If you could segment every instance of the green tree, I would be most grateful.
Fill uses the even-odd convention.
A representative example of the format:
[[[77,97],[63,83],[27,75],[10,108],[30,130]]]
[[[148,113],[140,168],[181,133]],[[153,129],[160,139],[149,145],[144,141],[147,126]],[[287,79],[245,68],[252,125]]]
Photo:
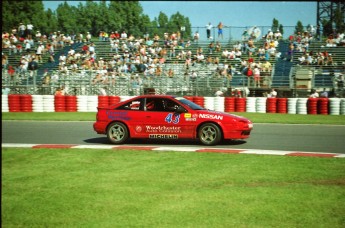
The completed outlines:
[[[168,25],[170,33],[171,32],[175,32],[180,31],[182,36],[187,37],[189,37],[191,32],[191,26],[188,17],[185,17],[178,12],[171,16]],[[181,27],[185,27],[185,31],[181,31]]]
[[[41,16],[45,14],[43,5],[42,1],[30,1],[20,0],[16,1],[4,0],[2,3],[2,31],[10,31],[14,28],[18,28],[19,24],[22,23],[26,24],[30,23],[34,26],[34,30],[39,30],[44,23]]]
[[[76,32],[76,30],[78,27],[77,19],[75,15],[77,14],[77,8],[74,6],[69,6],[67,2],[65,0],[65,2],[61,4],[57,7],[56,14],[57,12],[58,25],[59,29],[62,33],[69,34]]]
[[[169,21],[168,16],[164,13],[160,11],[160,14],[159,12],[157,23],[158,21],[158,26],[161,28],[166,28],[168,27],[168,23]]]
[[[344,20],[345,22],[345,17],[344,13],[345,14],[342,10],[340,6],[340,4],[338,4],[334,14],[334,19],[335,27],[338,32],[344,32],[345,30],[345,25]]]
[[[274,32],[278,30],[279,28],[279,21],[275,18],[273,18],[272,27],[271,25],[271,30]]]
[[[279,25],[279,30],[282,35],[284,34],[284,28],[282,24]]]
[[[304,31],[304,27],[301,21],[298,21],[295,27],[295,34],[299,33],[297,32],[303,33]]]

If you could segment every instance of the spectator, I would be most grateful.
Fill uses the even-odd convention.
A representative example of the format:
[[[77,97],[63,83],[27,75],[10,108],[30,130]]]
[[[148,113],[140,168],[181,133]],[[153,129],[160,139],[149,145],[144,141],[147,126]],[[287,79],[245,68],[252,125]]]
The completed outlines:
[[[325,65],[328,66],[328,65],[333,66],[333,59],[332,54],[328,54],[328,56],[327,56]]]
[[[327,93],[326,88],[324,88],[322,94],[321,92],[320,97],[324,98],[328,98],[328,91]]]
[[[314,89],[313,88],[311,95],[308,97],[313,98],[318,98],[319,97],[319,93]]]
[[[276,98],[277,97],[277,93],[275,89],[273,88],[272,87],[271,92],[266,96],[272,98]]]
[[[198,31],[197,30],[194,34],[193,39],[194,37],[194,42],[198,42],[199,40],[199,38],[200,36]]]
[[[25,34],[26,26],[22,23],[21,22],[18,28],[20,38],[25,38]]]
[[[57,88],[54,95],[57,96],[61,96],[65,95],[63,88],[59,88],[61,87]]]
[[[121,40],[127,41],[127,39],[128,37],[126,32],[124,30],[121,34]]]
[[[86,38],[86,42],[90,42],[92,37],[90,33],[91,32],[87,32]]]
[[[254,76],[254,87],[256,87],[260,88],[260,69],[255,65],[253,72]]]
[[[223,38],[223,26],[222,22],[219,22],[218,27],[217,25],[218,31],[218,39],[220,36],[222,40]]]
[[[29,22],[26,27],[26,32],[27,38],[31,39],[32,37],[32,31],[34,26]]]
[[[224,95],[224,93],[220,90],[219,90],[215,92],[215,96],[218,97],[223,97]]]
[[[208,41],[209,40],[212,38],[211,35],[211,30],[213,26],[212,25],[210,21],[206,26],[206,32]]]

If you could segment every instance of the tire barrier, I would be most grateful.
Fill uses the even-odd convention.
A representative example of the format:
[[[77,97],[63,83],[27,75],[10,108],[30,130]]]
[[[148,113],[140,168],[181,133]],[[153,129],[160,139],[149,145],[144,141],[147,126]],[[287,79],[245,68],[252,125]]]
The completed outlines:
[[[307,106],[308,98],[298,98],[297,103],[297,114],[308,114],[307,111]]]
[[[129,99],[133,97],[134,96],[120,96],[120,100],[121,102]]]
[[[276,113],[277,111],[277,98],[267,98],[266,111],[268,113]]]
[[[256,98],[256,112],[259,113],[266,113],[267,103],[267,98],[265,97],[260,97]]]
[[[235,98],[235,112],[246,112],[246,98]]]
[[[108,96],[108,105],[113,105],[119,103],[121,100],[122,99],[118,96]]]
[[[327,98],[319,98],[318,103],[318,114],[324,115],[328,115],[328,109],[329,99]]]
[[[184,98],[193,102],[193,96],[183,96]]]
[[[308,114],[313,115],[319,114],[322,115],[345,115],[345,98],[277,98],[255,97],[240,98],[230,97],[209,97],[187,96],[187,98],[202,107],[212,110],[224,112],[245,112],[268,113]],[[10,95],[2,95],[2,112],[97,112],[97,107],[112,105],[128,99],[134,96],[88,96],[82,95],[78,96],[30,95],[8,94]]]
[[[65,96],[59,95],[55,95],[54,98],[54,104],[55,112],[65,112],[66,110]]]
[[[109,104],[109,97],[107,96],[98,96],[98,107],[107,107]]]
[[[77,96],[77,111],[80,112],[87,112],[88,110],[87,100],[87,96],[82,95],[78,95],[80,96]]]
[[[340,98],[329,98],[329,108],[330,112],[329,110],[330,115],[340,115],[340,100],[341,102]]]
[[[215,110],[214,97],[204,97],[204,108],[211,110]]]
[[[225,110],[223,111],[228,112],[235,112],[235,98],[233,97],[225,97],[225,103],[224,108]]]
[[[46,112],[53,112],[55,111],[54,102],[54,95],[43,95],[43,111]]]
[[[247,97],[246,100],[246,112],[248,112],[255,113],[256,111],[256,97]]]
[[[196,96],[194,97],[193,98],[193,102],[202,107],[204,107],[204,99],[205,98]]]
[[[8,102],[9,108],[9,112],[21,112],[20,107],[20,95],[14,94],[10,94],[12,95],[8,95]]]
[[[309,114],[316,115],[318,112],[318,98],[309,98],[307,102],[307,113]]]
[[[99,97],[95,95],[93,96],[87,96],[87,108],[88,112],[97,112],[98,98]]]
[[[32,99],[31,95],[20,95],[20,108],[21,112],[32,112],[33,110],[32,103]]]
[[[70,95],[66,96],[65,97],[66,112],[76,112],[77,110],[77,97],[75,96],[68,96]]]
[[[214,100],[214,110],[217,111],[224,112],[225,106],[225,98],[223,97],[215,97]]]
[[[39,95],[32,95],[32,102],[33,112],[44,112],[43,103],[43,96]]]
[[[2,95],[2,103],[1,101],[2,108],[2,112],[9,112],[8,96],[9,95]]]
[[[288,102],[287,98],[278,98],[277,101],[277,113],[283,114],[287,113],[287,100]]]
[[[288,105],[288,114],[297,114],[297,102],[298,98],[288,98],[287,107]]]
[[[340,113],[341,115],[345,115],[345,98],[341,98],[340,107]]]

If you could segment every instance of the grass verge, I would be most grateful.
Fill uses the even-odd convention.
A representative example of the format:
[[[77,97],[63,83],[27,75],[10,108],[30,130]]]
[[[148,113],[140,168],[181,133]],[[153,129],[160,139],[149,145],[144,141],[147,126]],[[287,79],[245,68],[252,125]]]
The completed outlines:
[[[123,150],[46,149],[3,148],[2,155],[2,226],[7,227],[220,227],[345,227],[345,164],[342,159],[280,156],[215,154],[209,153],[155,152]]]

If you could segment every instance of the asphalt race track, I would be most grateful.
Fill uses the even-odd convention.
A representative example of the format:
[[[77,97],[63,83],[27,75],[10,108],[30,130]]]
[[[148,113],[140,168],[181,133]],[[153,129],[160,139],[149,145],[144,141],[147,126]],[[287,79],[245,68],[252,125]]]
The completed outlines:
[[[236,141],[226,141],[211,148],[246,149],[273,150],[311,152],[336,153],[340,153],[345,154],[345,126],[319,125],[296,125],[274,124],[254,124],[254,128],[249,139]],[[51,121],[2,121],[2,143],[31,144],[68,144],[91,145],[110,145],[105,135],[99,135],[93,132],[92,121],[73,122]],[[190,140],[180,140],[177,146],[176,141],[133,140],[126,145],[135,146],[154,146],[158,145],[162,146],[181,147],[205,147],[196,141]]]

